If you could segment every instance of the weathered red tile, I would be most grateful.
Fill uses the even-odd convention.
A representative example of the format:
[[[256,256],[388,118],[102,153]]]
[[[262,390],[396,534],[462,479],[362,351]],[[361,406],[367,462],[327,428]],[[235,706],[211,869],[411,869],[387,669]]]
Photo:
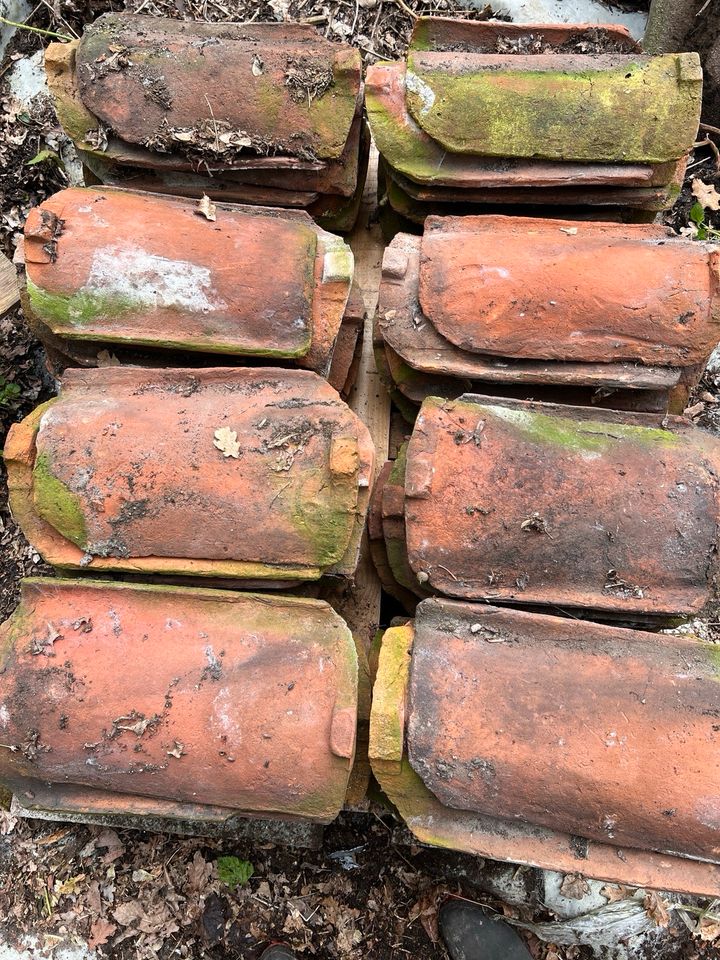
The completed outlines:
[[[369,143],[362,124],[361,57],[351,46],[326,41],[313,27],[296,24],[218,24],[169,20],[126,14],[107,14],[90,25],[80,41],[50,45],[45,55],[48,80],[62,126],[73,140],[82,159],[101,182],[195,197],[204,191],[215,200],[306,208],[322,225],[343,230],[351,228],[363,186]]]
[[[467,193],[472,190],[483,190],[482,199],[490,203],[488,192],[497,189],[550,189],[602,187],[644,187],[668,179],[656,181],[657,173],[652,164],[553,162],[513,158],[505,159],[448,152],[423,130],[408,112],[406,101],[406,66],[402,63],[377,63],[368,68],[365,89],[365,97],[368,120],[380,153],[395,172],[404,175],[413,184],[427,184],[433,187],[455,187],[467,201]]]
[[[368,119],[387,171],[384,195],[391,210],[418,224],[431,214],[467,213],[470,204],[480,213],[486,204],[551,205],[570,208],[603,206],[606,212],[658,211],[671,205],[678,193],[688,155],[695,140],[701,100],[702,74],[697,54],[644,55],[624,29],[593,25],[513,24],[421,18],[416,23],[406,64],[379,64],[369,68],[366,94]]]
[[[720,279],[720,261],[711,248],[674,235],[671,229],[657,225],[627,225],[509,217],[429,218],[420,249],[419,302],[424,315],[443,338],[465,351],[524,359],[596,362],[625,361],[680,367],[704,363],[717,342],[720,329],[720,304],[716,301]]]
[[[0,780],[31,807],[39,785],[45,801],[65,806],[67,789],[79,791],[90,810],[113,814],[131,812],[145,803],[148,815],[169,814],[191,820],[210,816],[229,818],[237,814],[299,817],[328,822],[342,809],[354,753],[357,700],[357,660],[351,632],[326,602],[179,587],[136,585],[96,581],[32,580],[24,582],[20,607],[0,630],[0,729],[6,749],[0,751]]]
[[[614,391],[672,391],[681,381],[688,386],[696,381],[718,335],[717,256],[711,250],[672,236],[665,228],[505,217],[429,219],[425,238],[399,233],[385,250],[377,319],[379,331],[386,345],[412,369],[440,380],[451,378],[510,385],[584,387]],[[633,287],[635,271],[639,272],[659,251],[672,262],[671,271],[655,277],[656,287]],[[586,263],[594,254],[615,252],[618,273],[630,279],[625,284]],[[565,271],[568,260],[576,271],[585,263],[584,283],[576,285]],[[472,287],[462,314],[450,304]],[[644,317],[642,328],[632,330],[635,314]],[[694,275],[696,282],[694,299],[686,292]],[[618,405],[622,396],[614,392],[608,402]],[[499,242],[506,234],[512,238],[508,244]],[[515,260],[516,245],[524,251]]]
[[[41,407],[11,430],[5,449],[13,513],[26,534],[48,561],[59,567],[210,576],[273,584],[312,579],[330,571],[350,575],[355,568],[373,474],[374,449],[367,430],[327,383],[313,373],[269,368],[169,370],[112,367],[66,373],[59,398]]]
[[[716,568],[720,443],[713,436],[677,417],[625,413],[467,395],[454,402],[429,398],[423,405],[408,447],[405,483],[404,514],[408,561],[420,583],[452,597],[574,607],[641,615],[690,614],[701,610],[713,597]]]
[[[636,885],[714,895],[720,887],[720,843],[714,818],[713,769],[707,763],[717,746],[715,711],[718,666],[712,645],[690,637],[671,637],[492,607],[432,599],[419,604],[414,623],[386,632],[380,656],[371,718],[370,755],[375,775],[414,833],[424,841],[474,853]]]
[[[104,15],[87,27],[77,49],[76,66],[83,105],[125,142],[164,152],[204,153],[217,159],[249,148],[262,155],[277,152],[305,158],[338,158],[347,141],[361,87],[361,60],[358,50],[329,42],[312,28],[293,24],[213,24],[113,13]]]
[[[702,72],[698,54],[644,55],[637,51],[625,52],[635,44],[608,33],[608,52],[582,52],[588,43],[598,39],[598,29],[558,25],[527,25],[508,34],[503,23],[453,23],[420,21],[416,25],[407,58],[406,100],[410,114],[429,136],[452,153],[589,162],[660,163],[679,159],[692,149],[699,120],[702,91]],[[487,52],[494,35],[496,50]]]
[[[212,221],[201,214],[196,201],[104,188],[74,188],[58,193],[30,212],[24,233],[29,308],[34,317],[55,336],[63,340],[153,348],[159,350],[178,349],[235,356],[292,359],[325,374],[329,370],[333,348],[349,293],[353,271],[353,254],[343,241],[316,226],[306,214],[218,204]]]

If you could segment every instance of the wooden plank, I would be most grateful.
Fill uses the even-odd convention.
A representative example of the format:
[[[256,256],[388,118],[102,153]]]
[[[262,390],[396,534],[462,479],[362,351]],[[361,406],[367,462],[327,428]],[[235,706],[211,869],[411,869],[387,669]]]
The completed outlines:
[[[16,269],[14,265],[4,254],[0,253],[0,316],[2,316],[19,302],[19,289]]]
[[[371,221],[377,204],[377,150],[372,146],[369,167],[362,205],[356,226],[348,239],[355,258],[355,276],[363,295],[366,312],[359,368],[355,384],[348,398],[349,405],[368,427],[376,448],[376,475],[388,456],[390,427],[390,397],[376,370],[372,342],[372,321],[377,305],[384,245],[379,224]],[[366,531],[363,536],[359,562],[353,584],[329,587],[321,595],[332,603],[348,624],[361,648],[368,652],[380,621],[381,585],[370,556]]]

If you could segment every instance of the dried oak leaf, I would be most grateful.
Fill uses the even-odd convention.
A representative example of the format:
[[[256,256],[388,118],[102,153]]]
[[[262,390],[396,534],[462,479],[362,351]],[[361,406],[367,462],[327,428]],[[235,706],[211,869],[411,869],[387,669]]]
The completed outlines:
[[[720,197],[714,185],[705,183],[698,179],[694,179],[692,183],[692,192],[704,209],[714,211],[720,211]]]
[[[206,194],[204,194],[198,202],[197,208],[195,212],[199,215],[203,216],[210,221],[216,221],[216,206]]]
[[[567,898],[580,900],[589,893],[590,889],[588,882],[582,874],[576,873],[571,873],[566,875],[560,887],[560,893]]]
[[[236,432],[226,427],[215,429],[214,436],[214,446],[223,453],[224,457],[232,457],[238,460],[240,453],[240,446],[238,442]]]
[[[668,927],[670,920],[670,915],[666,901],[657,892],[649,892],[644,899],[643,904],[647,914],[660,927]]]
[[[93,922],[90,928],[90,934],[87,947],[91,950],[96,947],[105,944],[117,929],[116,925],[101,917]]]
[[[457,895],[457,888],[453,889],[446,885],[435,885],[422,892],[418,900],[411,909],[408,916],[409,922],[419,918],[425,931],[432,943],[437,943],[439,939],[439,911],[443,902],[449,898]]]
[[[606,898],[609,903],[617,902],[627,899],[632,899],[636,889],[622,885],[609,885],[604,887],[600,891],[601,895]]]
[[[120,904],[112,913],[115,920],[122,926],[129,926],[144,917],[144,910],[138,901],[130,901]]]

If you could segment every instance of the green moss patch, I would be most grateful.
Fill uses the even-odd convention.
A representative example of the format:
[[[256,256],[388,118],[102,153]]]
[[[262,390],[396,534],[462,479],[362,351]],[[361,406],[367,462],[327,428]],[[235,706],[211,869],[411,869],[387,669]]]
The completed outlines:
[[[63,536],[84,550],[87,543],[87,535],[85,519],[81,506],[80,498],[61,481],[54,476],[49,458],[46,454],[39,454],[35,462],[33,473],[33,500],[38,513]]]

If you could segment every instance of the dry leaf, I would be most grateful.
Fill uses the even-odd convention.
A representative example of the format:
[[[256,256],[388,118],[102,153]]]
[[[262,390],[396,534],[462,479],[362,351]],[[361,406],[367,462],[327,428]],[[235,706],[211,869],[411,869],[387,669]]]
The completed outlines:
[[[101,858],[104,864],[110,864],[123,855],[125,851],[125,847],[116,832],[110,829],[104,829],[96,840],[95,844],[97,848],[106,848],[108,852]]]
[[[205,193],[198,202],[196,213],[203,216],[210,221],[216,221],[216,206]]]
[[[122,926],[128,926],[144,916],[144,912],[138,901],[129,901],[124,903],[119,904],[112,914],[115,920]]]
[[[578,873],[572,873],[566,875],[560,887],[560,893],[567,898],[580,900],[589,893],[590,889],[589,885],[584,876]]]
[[[573,236],[578,234],[578,227],[570,227],[568,228],[559,228],[561,233],[562,232],[569,236]]]
[[[668,927],[670,920],[670,916],[667,903],[660,895],[655,892],[649,892],[645,897],[643,903],[645,909],[649,917],[660,927]]]
[[[188,866],[187,872],[188,878],[185,892],[189,896],[202,891],[209,881],[213,871],[213,864],[206,862],[202,855],[199,851],[195,851],[192,862]]]
[[[118,927],[102,917],[95,920],[90,927],[90,934],[87,947],[91,950],[96,947],[105,944],[108,940],[115,932]]]
[[[225,457],[239,458],[240,452],[240,446],[237,440],[237,433],[226,427],[215,429],[214,438],[214,446],[223,453]]]
[[[85,874],[81,873],[64,881],[56,881],[54,887],[54,893],[58,896],[75,894],[79,885],[85,880]]]
[[[632,899],[636,889],[622,885],[609,885],[604,887],[600,891],[601,895],[606,898],[609,903],[617,902],[627,899]]]
[[[18,818],[12,815],[9,811],[0,808],[0,836],[5,836],[10,834],[14,829],[18,822]]]
[[[407,915],[409,921],[419,918],[430,940],[436,944],[439,940],[439,909],[444,901],[457,894],[457,889],[452,889],[445,885],[436,885],[425,890]]]
[[[704,209],[714,211],[720,211],[720,197],[714,185],[706,184],[697,178],[692,181],[692,192]]]
[[[120,361],[116,356],[105,349],[100,351],[97,355],[96,361],[98,367],[119,366],[121,365]]]
[[[700,921],[696,933],[702,941],[711,942],[720,938],[720,921],[709,917],[703,917]]]

